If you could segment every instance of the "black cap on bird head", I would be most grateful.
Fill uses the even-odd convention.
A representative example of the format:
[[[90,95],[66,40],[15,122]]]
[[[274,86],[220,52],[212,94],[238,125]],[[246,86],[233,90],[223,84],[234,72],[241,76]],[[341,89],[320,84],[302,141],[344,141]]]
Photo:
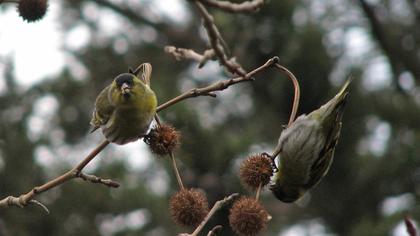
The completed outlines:
[[[118,88],[121,89],[121,93],[126,97],[129,97],[130,91],[134,84],[133,78],[134,80],[134,75],[133,75],[129,73],[125,73],[118,75],[114,80]]]

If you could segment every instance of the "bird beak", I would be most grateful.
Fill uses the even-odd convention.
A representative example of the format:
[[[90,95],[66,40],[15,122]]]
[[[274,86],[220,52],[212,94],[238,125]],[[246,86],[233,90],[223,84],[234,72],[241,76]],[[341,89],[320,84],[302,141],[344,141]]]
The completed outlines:
[[[131,88],[130,85],[126,84],[128,83],[123,83],[121,87],[121,91],[123,95],[124,93],[124,95],[129,93]]]

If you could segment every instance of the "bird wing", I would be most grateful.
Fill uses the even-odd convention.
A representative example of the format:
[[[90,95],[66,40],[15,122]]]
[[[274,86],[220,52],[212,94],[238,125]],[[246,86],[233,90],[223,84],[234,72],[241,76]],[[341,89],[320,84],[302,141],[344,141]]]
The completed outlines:
[[[314,147],[324,146],[325,138],[320,134],[320,130],[316,127],[320,126],[317,121],[310,119],[305,115],[300,115],[290,127],[283,131],[280,137],[278,146],[280,150],[279,167],[283,174],[288,176],[288,179],[293,180],[293,182],[302,185],[308,182],[310,178],[308,174],[315,159],[319,155],[314,151]]]
[[[111,88],[111,85],[108,86],[102,90],[96,99],[95,104],[95,108],[93,112],[92,118],[90,122],[92,126],[90,131],[91,133],[98,129],[101,126],[106,124],[110,118],[114,110],[114,106],[110,103],[108,96],[109,92]]]
[[[325,176],[329,169],[333,160],[335,148],[338,142],[339,137],[342,124],[340,123],[333,128],[327,138],[327,142],[324,149],[322,149],[316,161],[312,165],[310,170],[310,174],[309,181],[305,184],[305,188],[310,188],[316,185]]]
[[[304,185],[308,188],[310,188],[317,184],[326,174],[332,162],[335,148],[338,142],[342,125],[341,120],[348,93],[348,87],[352,79],[349,79],[345,84],[337,95],[327,103],[320,108],[310,113],[308,116],[314,119],[319,119],[321,123],[322,130],[321,132],[326,136],[324,147],[320,152],[317,158],[311,166],[310,173],[309,181]]]

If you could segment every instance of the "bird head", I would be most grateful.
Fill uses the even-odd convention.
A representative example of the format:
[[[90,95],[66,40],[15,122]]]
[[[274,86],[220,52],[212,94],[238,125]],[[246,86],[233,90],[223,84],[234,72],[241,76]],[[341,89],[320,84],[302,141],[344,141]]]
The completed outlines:
[[[136,101],[144,92],[146,85],[139,79],[134,75],[130,73],[124,73],[117,76],[114,80],[111,87],[111,100],[114,105],[124,105],[124,104],[128,105]]]
[[[135,76],[129,73],[125,73],[118,75],[114,80],[114,87],[118,92],[120,94],[124,97],[127,98],[129,98],[133,88],[135,85],[134,81],[135,77]]]
[[[279,183],[275,185],[275,188],[273,184],[270,188],[271,192],[272,191],[276,198],[283,202],[290,203],[294,202],[303,196],[306,191],[302,188],[297,186],[295,186],[288,184],[283,184]]]

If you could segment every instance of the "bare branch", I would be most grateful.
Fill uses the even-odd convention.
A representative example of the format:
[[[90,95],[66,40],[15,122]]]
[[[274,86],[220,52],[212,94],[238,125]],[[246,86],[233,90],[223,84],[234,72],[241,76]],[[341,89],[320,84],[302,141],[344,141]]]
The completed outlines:
[[[177,167],[176,160],[174,155],[173,152],[170,152],[169,156],[171,157],[173,169],[174,169],[174,172],[176,176],[178,184],[180,189],[183,190],[184,188],[184,187],[181,177],[179,173],[179,171]]]
[[[212,60],[215,59],[215,53],[213,49],[209,49],[203,52],[205,53],[201,54],[200,54],[191,49],[179,48],[177,48],[173,46],[166,46],[164,50],[165,50],[165,52],[174,56],[176,60],[190,59],[191,60],[197,61],[199,64],[198,68],[202,68],[208,60]]]
[[[60,185],[74,178],[78,177],[83,168],[99,154],[110,142],[106,140],[100,144],[75,167],[62,175],[40,186],[35,187],[30,191],[17,197],[10,196],[0,200],[0,208],[5,208],[11,206],[15,206],[23,208],[29,204],[35,204],[40,205],[38,201],[33,201],[33,198],[37,195]]]
[[[292,72],[291,72],[286,68],[278,63],[277,62],[274,66],[278,69],[283,72],[285,72],[288,77],[292,82],[294,86],[294,97],[291,114],[289,119],[288,126],[290,126],[293,122],[295,119],[297,112],[299,104],[300,96],[300,87],[297,79]]]
[[[45,205],[38,201],[32,199],[26,202],[23,202],[21,197],[17,197],[9,196],[1,200],[0,201],[0,208],[3,208],[11,206],[16,206],[22,208],[30,204],[33,204],[39,206],[49,214],[49,210],[48,209]]]
[[[226,54],[226,50],[229,50],[227,46],[214,22],[213,16],[210,14],[202,3],[198,1],[194,1],[195,6],[196,5],[203,20],[203,24],[207,32],[210,42],[211,46],[219,61],[229,72],[235,75],[245,76],[246,72],[241,65],[236,62],[234,58],[228,58]]]
[[[259,67],[241,77],[232,78],[228,80],[221,80],[210,85],[205,87],[192,89],[164,103],[157,107],[157,112],[158,112],[183,100],[194,97],[201,96],[214,96],[214,91],[221,91],[227,88],[232,85],[243,82],[253,81],[252,76],[260,72],[265,70],[273,65],[273,64],[278,62],[279,58],[274,56],[265,63]]]
[[[199,0],[205,5],[229,12],[234,13],[250,13],[258,11],[264,4],[266,0],[258,0],[246,1],[242,3],[233,3],[229,1],[206,0]]]
[[[110,179],[104,179],[100,177],[94,176],[96,175],[91,175],[80,172],[77,177],[78,177],[86,181],[93,183],[97,183],[105,185],[109,187],[116,188],[120,187],[120,184],[117,182]]]

